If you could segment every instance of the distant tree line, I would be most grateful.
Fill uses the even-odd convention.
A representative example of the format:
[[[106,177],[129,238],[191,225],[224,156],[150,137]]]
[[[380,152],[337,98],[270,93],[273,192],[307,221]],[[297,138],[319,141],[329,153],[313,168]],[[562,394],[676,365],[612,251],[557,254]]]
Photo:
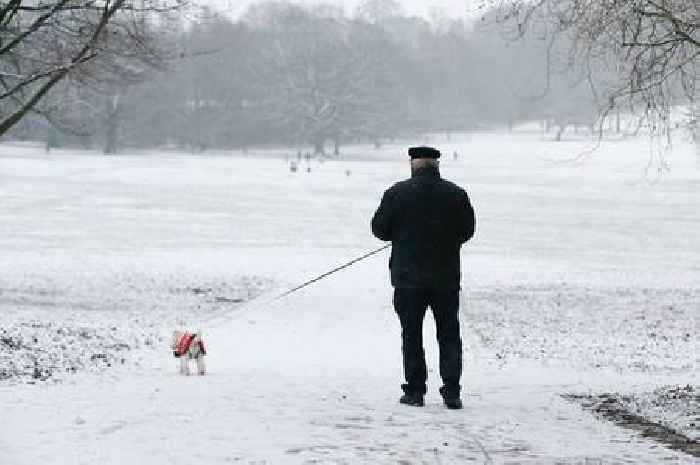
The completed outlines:
[[[485,11],[482,18],[474,23],[437,17],[430,20],[403,15],[395,0],[364,0],[351,17],[330,4],[306,7],[275,1],[255,4],[237,21],[208,10],[186,21],[151,22],[152,33],[141,48],[167,50],[167,59],[147,61],[148,53],[118,54],[103,80],[65,80],[37,106],[33,117],[25,118],[12,132],[13,137],[44,138],[48,146],[81,145],[113,153],[124,147],[170,147],[198,152],[210,149],[229,149],[271,144],[310,148],[317,153],[339,153],[341,145],[361,141],[379,145],[394,138],[431,132],[456,132],[496,126],[510,129],[519,122],[538,120],[559,139],[567,127],[585,126],[592,132],[603,111],[610,118],[610,98],[624,74],[614,61],[576,61],[570,52],[577,37],[551,36],[551,24],[532,22],[526,30],[519,28],[516,42],[504,32],[504,9],[495,7]]]

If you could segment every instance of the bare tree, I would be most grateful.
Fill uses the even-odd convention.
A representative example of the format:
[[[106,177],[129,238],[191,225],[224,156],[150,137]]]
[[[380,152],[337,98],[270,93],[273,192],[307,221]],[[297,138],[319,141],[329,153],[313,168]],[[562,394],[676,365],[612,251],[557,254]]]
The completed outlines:
[[[695,0],[485,0],[481,6],[496,11],[500,21],[510,26],[516,37],[521,37],[534,28],[545,40],[564,39],[570,46],[570,61],[581,67],[600,106],[603,120],[613,108],[624,106],[650,123],[652,131],[666,131],[670,128],[672,106],[679,105],[694,108],[697,98],[700,58],[700,3]]]
[[[399,2],[395,0],[363,0],[356,6],[356,16],[361,19],[368,22],[375,23],[382,22],[390,18],[401,16],[403,13],[402,8]]]
[[[387,114],[391,111],[390,97],[392,85],[382,51],[381,30],[370,25],[352,22],[342,17],[319,15],[319,11],[308,11],[296,6],[273,3],[260,6],[249,13],[247,20],[253,25],[262,24],[268,39],[259,56],[256,81],[266,89],[267,97],[257,103],[270,118],[293,134],[296,143],[311,142],[317,155],[325,153],[325,142],[331,139],[337,142],[342,136],[360,135],[378,138]]]
[[[129,79],[140,72],[134,62],[155,63],[161,58],[151,31],[153,14],[171,12],[183,5],[185,0],[10,0],[0,2],[0,132],[1,137],[31,111],[37,111],[37,104],[60,82],[69,77],[79,81],[98,81],[108,76],[115,77],[117,70],[122,78]]]

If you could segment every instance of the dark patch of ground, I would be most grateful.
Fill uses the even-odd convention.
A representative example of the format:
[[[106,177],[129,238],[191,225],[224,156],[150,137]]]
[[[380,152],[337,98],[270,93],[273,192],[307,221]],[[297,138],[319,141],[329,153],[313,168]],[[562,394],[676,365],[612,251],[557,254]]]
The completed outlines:
[[[605,418],[638,430],[662,443],[690,454],[698,454],[700,435],[700,405],[695,368],[700,347],[696,329],[700,323],[700,288],[640,288],[590,287],[554,283],[549,285],[474,288],[466,294],[464,309],[466,322],[479,337],[483,345],[493,353],[492,362],[501,365],[516,363],[523,358],[595,372],[599,368],[616,370],[626,376],[641,372],[689,376],[690,386],[664,386],[650,392],[630,394],[605,394],[589,396],[567,396]]]
[[[625,396],[615,393],[605,393],[597,395],[590,395],[568,394],[561,396],[566,399],[579,404],[585,409],[606,420],[611,421],[625,428],[639,432],[644,437],[652,439],[674,450],[681,451],[695,457],[700,457],[700,441],[670,426],[668,421],[656,420],[632,411],[629,407],[633,401],[633,396]],[[675,397],[692,398],[696,407],[699,401],[696,387],[688,386],[686,387],[669,387],[655,391],[660,398],[657,403],[661,404],[669,402],[663,398],[664,394],[671,398]],[[693,423],[690,427],[697,432],[699,424]]]

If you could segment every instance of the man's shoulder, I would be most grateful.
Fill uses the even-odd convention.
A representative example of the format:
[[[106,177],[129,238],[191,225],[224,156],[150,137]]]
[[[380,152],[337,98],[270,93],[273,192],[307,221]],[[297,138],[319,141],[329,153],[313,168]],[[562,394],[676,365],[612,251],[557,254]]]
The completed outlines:
[[[411,180],[410,178],[395,183],[391,186],[388,188],[386,192],[390,194],[399,192],[407,187]]]
[[[453,182],[443,178],[441,178],[441,184],[445,190],[447,190],[456,194],[465,195],[466,195],[466,190],[460,186]]]
[[[393,195],[412,190],[422,187],[421,180],[415,177],[411,177],[397,182],[387,189],[386,194]],[[441,187],[443,191],[448,192],[453,194],[466,195],[466,190],[460,186],[453,182],[440,177],[438,183]]]

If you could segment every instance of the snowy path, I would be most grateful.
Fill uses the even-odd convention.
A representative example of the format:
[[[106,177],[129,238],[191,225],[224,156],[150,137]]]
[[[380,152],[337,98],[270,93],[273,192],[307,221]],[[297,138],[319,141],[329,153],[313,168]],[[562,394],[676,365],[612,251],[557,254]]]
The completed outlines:
[[[690,457],[675,453],[598,420],[557,396],[579,382],[577,375],[526,362],[500,370],[482,360],[487,355],[465,325],[465,410],[456,412],[444,410],[436,392],[439,382],[432,371],[426,408],[408,408],[397,403],[401,373],[398,324],[391,310],[389,290],[383,278],[349,287],[343,279],[331,279],[319,288],[305,290],[268,308],[244,310],[208,334],[210,375],[203,377],[176,375],[176,365],[165,349],[154,354],[148,365],[98,378],[90,375],[75,383],[11,392],[12,402],[4,394],[3,422],[13,426],[2,433],[4,464],[186,464],[195,460],[201,463],[495,463],[531,464],[577,463],[693,463]],[[384,260],[376,259],[360,265],[365,276],[384,272]],[[428,343],[429,365],[436,367],[435,343]],[[432,334],[433,326],[427,318],[426,331]]]

